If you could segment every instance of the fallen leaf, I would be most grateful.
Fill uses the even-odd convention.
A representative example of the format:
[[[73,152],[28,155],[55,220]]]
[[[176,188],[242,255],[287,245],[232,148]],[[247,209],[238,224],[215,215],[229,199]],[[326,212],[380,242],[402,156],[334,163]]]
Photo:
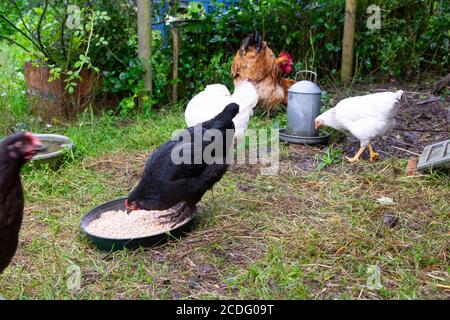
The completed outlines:
[[[408,163],[407,161],[406,172],[407,176],[412,176],[416,174],[418,172],[417,167],[417,166],[419,159],[417,156],[413,156],[409,158]]]
[[[383,196],[383,197],[378,198],[377,201],[379,204],[384,205],[394,205],[395,203],[392,198],[386,197]]]

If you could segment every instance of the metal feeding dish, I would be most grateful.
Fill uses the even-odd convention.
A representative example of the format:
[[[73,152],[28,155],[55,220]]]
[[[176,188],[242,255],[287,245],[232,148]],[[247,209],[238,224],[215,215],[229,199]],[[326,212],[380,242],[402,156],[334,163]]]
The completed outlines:
[[[41,152],[33,157],[32,160],[44,160],[54,158],[60,156],[64,151],[73,149],[73,142],[67,137],[62,135],[52,134],[34,134],[44,145],[47,149],[43,152]]]
[[[424,170],[428,168],[432,168],[445,167],[450,168],[450,140],[445,140],[447,141],[442,141],[431,145],[427,145],[424,149],[420,157],[417,167],[418,170]]]
[[[87,226],[94,220],[98,218],[103,212],[119,210],[118,211],[126,210],[124,202],[126,198],[121,198],[103,204],[95,208],[89,212],[81,219],[80,228],[90,241],[102,250],[111,251],[121,250],[125,248],[130,249],[135,249],[141,247],[145,247],[157,245],[163,243],[169,239],[169,237],[179,237],[184,232],[189,231],[197,211],[196,210],[188,209],[189,218],[185,222],[166,232],[161,231],[161,232],[152,234],[148,236],[136,238],[109,238],[93,234],[87,231]],[[182,202],[173,207],[177,210],[181,209]]]
[[[281,129],[279,129],[279,136],[280,140],[281,140],[288,143],[301,144],[315,145],[318,144],[325,145],[327,144],[330,137],[330,134],[323,132],[320,133],[319,136],[300,136],[287,134],[285,128]]]

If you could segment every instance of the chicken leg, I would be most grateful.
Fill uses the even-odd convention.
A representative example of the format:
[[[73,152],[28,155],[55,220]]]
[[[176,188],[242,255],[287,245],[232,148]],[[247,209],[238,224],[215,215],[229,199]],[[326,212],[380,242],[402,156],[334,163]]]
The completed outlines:
[[[378,159],[379,154],[374,151],[372,144],[369,144],[368,147],[369,147],[370,157],[370,162],[372,162]]]
[[[345,157],[347,161],[351,163],[358,162],[360,157],[366,148],[366,146],[361,146],[357,153],[356,153],[354,157],[350,158],[346,156],[347,157]]]

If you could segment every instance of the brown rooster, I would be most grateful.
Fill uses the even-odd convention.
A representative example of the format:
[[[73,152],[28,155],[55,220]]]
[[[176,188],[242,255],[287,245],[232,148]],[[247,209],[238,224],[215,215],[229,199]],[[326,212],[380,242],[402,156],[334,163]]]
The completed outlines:
[[[255,32],[247,37],[243,40],[239,49],[234,58],[231,70],[234,80],[235,88],[240,82],[248,79],[255,87],[258,94],[260,104],[270,112],[280,103],[287,104],[287,91],[290,86],[294,84],[294,81],[283,77],[292,71],[292,58],[288,53],[282,52],[277,59],[272,51],[263,40],[259,32]]]

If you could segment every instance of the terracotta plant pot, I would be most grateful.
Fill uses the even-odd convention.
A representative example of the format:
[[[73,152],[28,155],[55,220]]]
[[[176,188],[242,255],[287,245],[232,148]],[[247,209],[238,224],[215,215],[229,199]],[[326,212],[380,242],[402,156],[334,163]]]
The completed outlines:
[[[73,93],[69,94],[65,89],[65,82],[66,76],[62,74],[59,79],[49,82],[51,75],[49,67],[31,62],[27,62],[25,66],[25,77],[27,97],[33,114],[39,116],[45,121],[54,122],[60,120],[69,120],[75,118],[77,114],[84,110],[94,98],[95,90],[99,83],[99,76],[87,70],[82,70],[80,74],[83,80],[75,81],[77,84]]]

